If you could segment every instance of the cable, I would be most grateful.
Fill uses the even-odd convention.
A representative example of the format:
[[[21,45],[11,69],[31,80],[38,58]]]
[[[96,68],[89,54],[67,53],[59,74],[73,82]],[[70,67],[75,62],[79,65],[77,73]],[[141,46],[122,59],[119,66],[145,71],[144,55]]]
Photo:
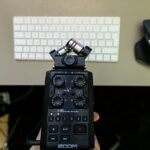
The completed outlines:
[[[29,146],[36,145],[40,145],[41,140],[40,142],[40,140],[36,140],[26,139],[27,146],[28,144]]]
[[[32,86],[26,93],[15,99],[10,102],[13,103],[20,102],[21,101],[32,93],[34,89],[34,86]]]
[[[30,136],[36,131],[34,130],[38,130],[37,129],[41,124],[41,120],[40,120],[33,130],[30,132],[26,139],[26,144],[30,146],[35,145],[40,145],[40,140],[34,140],[30,139]]]

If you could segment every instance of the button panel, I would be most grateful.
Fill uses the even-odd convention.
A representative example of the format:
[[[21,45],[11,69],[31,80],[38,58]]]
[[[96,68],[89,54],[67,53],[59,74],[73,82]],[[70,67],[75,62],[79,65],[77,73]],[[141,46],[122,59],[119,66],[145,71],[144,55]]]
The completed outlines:
[[[68,122],[72,121],[77,122],[88,122],[88,116],[86,115],[75,115],[72,113],[73,114],[69,113],[71,114],[64,113],[57,115],[57,113],[51,113],[51,114],[48,118],[48,122],[52,122],[50,123],[57,122]],[[70,116],[73,115],[75,116]]]
[[[49,108],[48,123],[48,130],[49,128],[48,135],[48,140],[50,143],[55,142],[65,143],[69,143],[73,134],[77,136],[83,134],[81,135],[86,134],[88,133],[87,128],[88,120],[88,115],[81,110],[80,111],[76,109],[74,112],[68,112],[64,110],[58,110],[60,111],[59,113],[55,110],[57,109],[51,110]]]

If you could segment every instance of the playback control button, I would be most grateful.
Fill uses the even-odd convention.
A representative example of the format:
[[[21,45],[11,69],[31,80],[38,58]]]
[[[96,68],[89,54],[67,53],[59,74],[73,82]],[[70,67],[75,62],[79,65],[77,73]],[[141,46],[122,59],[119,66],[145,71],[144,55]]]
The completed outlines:
[[[69,133],[70,131],[70,126],[68,125],[63,125],[61,129],[62,132],[65,133]]]
[[[70,138],[70,136],[68,135],[62,135],[61,138],[61,142],[69,142]]]
[[[56,135],[49,135],[48,138],[48,142],[57,142],[58,140],[58,136]]]
[[[58,133],[58,125],[49,125],[49,133]]]

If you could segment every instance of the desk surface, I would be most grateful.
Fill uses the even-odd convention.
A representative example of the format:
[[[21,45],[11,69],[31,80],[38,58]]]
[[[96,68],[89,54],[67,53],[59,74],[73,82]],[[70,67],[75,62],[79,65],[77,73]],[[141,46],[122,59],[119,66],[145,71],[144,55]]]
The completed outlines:
[[[149,18],[150,10],[149,6],[150,2],[149,0],[128,0],[124,1],[118,0],[54,0],[16,0],[1,0],[0,3],[0,73],[0,85],[43,85],[44,83],[46,70],[52,69],[52,62],[40,61],[18,61],[14,60],[13,47],[13,31],[12,20],[13,16],[78,16],[120,16],[121,20],[120,44],[119,55],[119,62],[115,63],[87,63],[87,69],[93,72],[94,80],[94,85],[146,85],[146,86],[150,85],[150,66],[145,66],[136,62],[134,55],[134,44],[141,39],[143,35],[141,27],[142,25],[142,21]]]

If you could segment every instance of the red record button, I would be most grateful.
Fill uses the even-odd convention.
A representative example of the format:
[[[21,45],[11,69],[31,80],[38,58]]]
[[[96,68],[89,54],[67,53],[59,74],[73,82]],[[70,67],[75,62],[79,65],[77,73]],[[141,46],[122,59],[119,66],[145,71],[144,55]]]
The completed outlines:
[[[74,131],[75,134],[86,133],[87,130],[86,125],[82,124],[77,124],[79,125],[74,125],[74,129],[73,127]]]

